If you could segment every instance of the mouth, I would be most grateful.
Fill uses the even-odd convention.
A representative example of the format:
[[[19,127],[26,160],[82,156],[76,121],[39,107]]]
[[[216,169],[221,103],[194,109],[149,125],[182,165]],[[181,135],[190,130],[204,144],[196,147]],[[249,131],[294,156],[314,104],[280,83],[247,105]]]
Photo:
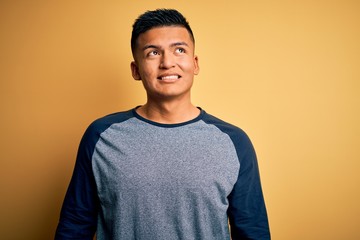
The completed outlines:
[[[168,75],[160,76],[156,79],[166,81],[171,81],[176,80],[181,78],[181,76],[179,75],[173,74],[175,75]]]

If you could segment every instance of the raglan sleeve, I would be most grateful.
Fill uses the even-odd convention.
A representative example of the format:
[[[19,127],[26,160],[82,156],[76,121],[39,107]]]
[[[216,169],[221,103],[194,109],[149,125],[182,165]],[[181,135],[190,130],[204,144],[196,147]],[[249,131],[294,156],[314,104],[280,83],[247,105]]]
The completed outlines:
[[[266,208],[262,190],[258,165],[256,154],[253,146],[247,135],[243,133],[232,138],[236,148],[240,163],[240,168],[237,181],[232,191],[228,197],[229,203],[228,213],[231,231],[232,240],[248,239],[257,240],[270,240],[270,232]]]
[[[98,207],[98,200],[96,186],[92,168],[91,159],[96,139],[96,131],[90,126],[86,131],[82,138],[79,146],[75,165],[72,177],[66,193],[60,215],[60,219],[56,230],[55,237],[56,240],[72,239],[92,239],[96,231]]]

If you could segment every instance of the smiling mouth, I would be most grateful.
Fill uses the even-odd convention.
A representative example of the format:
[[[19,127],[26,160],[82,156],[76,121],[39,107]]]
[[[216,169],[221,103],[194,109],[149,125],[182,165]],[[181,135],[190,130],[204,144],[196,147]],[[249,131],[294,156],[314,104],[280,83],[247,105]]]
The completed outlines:
[[[157,78],[160,80],[176,80],[182,77],[178,75],[170,75],[168,76],[161,76]]]

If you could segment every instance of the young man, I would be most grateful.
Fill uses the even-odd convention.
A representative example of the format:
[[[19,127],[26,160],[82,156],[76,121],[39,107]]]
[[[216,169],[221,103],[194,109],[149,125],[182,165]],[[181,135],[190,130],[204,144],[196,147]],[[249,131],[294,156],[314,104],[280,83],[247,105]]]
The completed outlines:
[[[81,142],[73,175],[64,202],[55,239],[91,239],[95,233],[98,239],[174,240],[178,239],[189,240],[199,239],[210,240],[243,239],[271,239],[255,153],[248,136],[241,130],[208,114],[191,103],[190,92],[194,77],[199,71],[198,59],[194,52],[195,40],[189,24],[177,10],[160,9],[144,13],[134,22],[131,43],[134,60],[131,64],[131,69],[134,79],[142,81],[147,94],[147,102],[143,105],[131,110],[110,115],[93,122],[86,131]]]

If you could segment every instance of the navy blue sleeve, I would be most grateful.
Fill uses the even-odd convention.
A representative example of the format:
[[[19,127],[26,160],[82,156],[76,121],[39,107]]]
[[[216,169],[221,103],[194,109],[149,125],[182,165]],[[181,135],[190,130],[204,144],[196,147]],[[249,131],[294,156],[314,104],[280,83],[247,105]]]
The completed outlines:
[[[90,126],[85,133],[80,143],[73,173],[62,207],[60,217],[55,236],[55,240],[70,239],[92,239],[96,231],[98,207],[99,205],[98,201],[95,181],[92,170],[91,159],[95,143],[98,138],[93,126]]]
[[[236,147],[240,163],[240,168],[237,181],[230,195],[228,196],[229,204],[228,214],[231,228],[231,235],[233,240],[247,239],[260,240],[270,240],[270,233],[267,214],[261,185],[257,159],[252,143],[245,133],[240,133],[231,136],[231,137]]]
[[[73,173],[62,207],[60,217],[55,236],[55,240],[72,239],[92,239],[95,234],[97,226],[97,217],[99,212],[100,204],[97,192],[96,184],[92,168],[92,156],[97,142],[100,137],[100,134],[114,123],[124,121],[133,116],[133,110],[111,114],[95,121],[88,127],[84,134],[80,143]]]
[[[253,146],[249,138],[245,132],[239,128],[223,121],[211,115],[207,114],[204,117],[204,121],[210,124],[213,124],[230,137],[236,149],[240,164],[240,167],[237,182],[236,182],[232,191],[228,197],[229,204],[228,213],[232,240],[270,240],[270,232],[265,203],[262,190],[258,165],[256,154]]]

